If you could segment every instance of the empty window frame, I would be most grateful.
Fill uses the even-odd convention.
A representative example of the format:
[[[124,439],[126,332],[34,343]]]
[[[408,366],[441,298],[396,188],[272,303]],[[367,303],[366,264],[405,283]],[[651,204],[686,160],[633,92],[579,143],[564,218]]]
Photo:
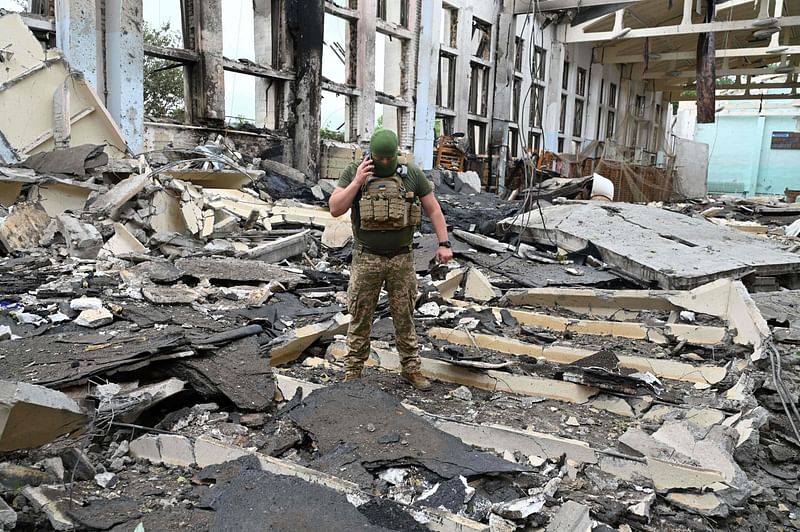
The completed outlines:
[[[544,96],[545,90],[544,86],[538,85],[534,85],[532,89],[530,109],[530,124],[532,128],[539,129],[541,130],[543,123],[543,118]]]
[[[354,85],[351,63],[348,59],[351,52],[351,45],[353,36],[350,21],[326,12],[324,18],[324,34],[322,64],[322,77],[334,83]]]
[[[528,137],[528,150],[532,153],[538,153],[541,148],[541,133],[530,131]]]
[[[486,117],[488,114],[488,102],[490,75],[490,68],[482,64],[472,62],[471,67],[469,103],[468,112],[475,115]]]
[[[562,79],[562,90],[566,91],[569,89],[570,67],[570,63],[565,60],[563,64]]]
[[[572,136],[578,138],[583,136],[583,131],[584,99],[576,97],[574,104],[573,127],[572,132]]]
[[[564,134],[566,127],[567,103],[568,99],[566,94],[562,94],[560,100],[560,107],[559,130],[559,134]]]
[[[402,119],[401,114],[404,109],[391,105],[387,104],[375,103],[375,129],[385,128],[396,132],[399,139],[402,139]]]
[[[511,103],[511,121],[515,123],[520,122],[520,108],[522,93],[522,79],[515,76],[513,83],[513,89]]]
[[[606,138],[613,138],[615,131],[615,123],[617,103],[617,85],[613,83],[610,83],[608,96],[606,126]]]
[[[585,100],[587,81],[587,70],[579,67],[576,70],[576,77],[574,105],[573,112],[572,135],[575,138],[583,138],[583,127]]]
[[[509,153],[512,158],[517,158],[519,153],[519,130],[515,127],[509,127],[508,138],[508,145]]]
[[[348,123],[350,116],[350,98],[346,95],[330,91],[321,90],[321,118],[320,122],[321,136],[324,139],[335,140],[345,142],[350,140],[349,136],[350,128]]]
[[[640,117],[638,118],[643,118],[645,114],[645,96],[641,95],[636,95],[635,102],[635,107],[634,112],[635,116]]]
[[[440,34],[440,44],[452,48],[458,48],[458,10],[443,5],[442,10],[442,18]]]
[[[587,73],[586,69],[579,68],[577,69],[576,84],[576,94],[585,97],[586,93]]]
[[[487,123],[470,120],[468,123],[468,137],[470,150],[477,155],[485,155],[487,152]]]
[[[437,106],[452,109],[454,108],[456,76],[456,56],[445,52],[440,52],[438,71],[438,79],[436,99]]]
[[[181,121],[186,119],[187,98],[185,76],[187,63],[150,55],[145,52],[144,65],[144,113],[147,119],[155,119],[164,118]],[[181,0],[165,0],[159,3],[147,2],[143,3],[143,36],[145,45],[166,48],[185,48],[181,10]]]
[[[491,35],[492,25],[473,17],[472,36],[472,41],[471,55],[486,61],[490,61],[491,43]]]
[[[519,37],[515,37],[515,46],[514,65],[514,69],[515,73],[522,73],[523,58],[524,50],[524,40]]]
[[[375,73],[375,88],[377,92],[390,96],[397,97],[403,97],[403,69],[399,66],[403,64],[406,43],[404,39],[384,34],[380,31],[376,32],[374,73]]]
[[[379,19],[404,27],[408,27],[408,0],[377,0],[377,15]]]
[[[605,109],[606,105],[605,98],[605,80],[601,78],[600,87],[600,91],[598,101],[598,106],[596,128],[596,139],[602,141],[601,134],[603,130],[603,121],[605,114]]]
[[[454,131],[454,118],[451,116],[441,115],[437,114],[436,117],[434,127],[434,134],[436,139],[443,135],[452,135]]]
[[[532,153],[536,153],[541,149],[540,142],[542,135],[544,108],[544,102],[546,75],[546,66],[547,58],[545,49],[534,45],[532,57],[533,64],[531,65],[532,73],[532,84],[530,96],[529,111],[529,122],[528,148]]]
[[[532,71],[534,72],[533,78],[538,81],[544,84],[546,76],[546,64],[547,58],[545,49],[535,45],[534,49],[533,62],[534,62]]]

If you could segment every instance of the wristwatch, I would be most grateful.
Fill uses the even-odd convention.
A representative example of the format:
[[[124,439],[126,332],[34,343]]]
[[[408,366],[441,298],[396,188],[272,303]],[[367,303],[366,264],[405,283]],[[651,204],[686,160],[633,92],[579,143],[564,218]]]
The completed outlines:
[[[440,247],[451,248],[452,246],[450,241],[448,240],[444,240],[446,241],[442,241],[438,242],[438,246]]]

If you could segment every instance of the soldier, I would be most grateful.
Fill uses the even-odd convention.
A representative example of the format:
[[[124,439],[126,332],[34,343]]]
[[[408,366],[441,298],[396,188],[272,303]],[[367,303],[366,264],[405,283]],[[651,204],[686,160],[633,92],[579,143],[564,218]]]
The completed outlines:
[[[397,165],[398,141],[394,131],[382,129],[374,133],[370,142],[370,154],[359,164],[353,163],[344,170],[329,201],[331,215],[339,216],[352,207],[351,216],[355,238],[348,291],[348,304],[351,320],[348,331],[348,353],[345,359],[346,369],[345,381],[361,378],[363,366],[370,354],[370,335],[373,316],[382,286],[386,286],[402,368],[401,377],[419,390],[428,391],[432,384],[420,371],[420,361],[413,315],[417,291],[417,284],[412,251],[413,234],[421,219],[421,206],[430,219],[439,241],[435,258],[441,263],[446,263],[453,257],[444,216],[434,195],[432,185],[421,170],[413,165]]]

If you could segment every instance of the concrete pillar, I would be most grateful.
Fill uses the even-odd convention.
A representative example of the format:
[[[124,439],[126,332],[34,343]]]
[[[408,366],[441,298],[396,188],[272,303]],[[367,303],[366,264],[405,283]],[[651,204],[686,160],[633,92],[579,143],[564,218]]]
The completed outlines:
[[[454,122],[454,132],[463,132],[467,134],[470,85],[471,81],[471,40],[473,17],[472,7],[466,6],[459,9],[458,14],[458,34],[457,38],[459,54],[456,67],[456,80],[454,108],[456,115]]]
[[[107,0],[105,8],[106,24],[106,68],[107,108],[120,127],[131,150],[135,153],[141,152],[143,145],[143,125],[144,111],[143,92],[144,60],[142,0]]]
[[[494,72],[495,78],[489,142],[490,146],[490,152],[493,156],[492,165],[492,175],[488,184],[496,190],[505,184],[507,161],[509,150],[508,141],[509,123],[515,117],[511,117],[511,107],[514,85],[515,33],[515,22],[513,12],[513,0],[506,0],[503,11],[499,14],[496,29],[497,41]]]
[[[272,4],[271,0],[254,0],[254,34],[255,59],[258,64],[268,66],[273,66],[273,29]],[[255,85],[255,112],[256,126],[260,128],[275,128],[277,122],[275,100],[271,96],[276,93],[276,83],[264,78],[256,78]]]
[[[544,100],[543,149],[556,152],[558,147],[558,135],[560,115],[563,67],[565,49],[563,44],[553,39],[551,43],[548,55],[547,76],[547,85]]]
[[[296,75],[292,107],[294,111],[289,127],[289,135],[294,140],[293,155],[293,166],[313,179],[319,179],[321,79],[324,20],[324,7],[322,2],[304,2],[300,0],[287,0],[287,25],[294,44],[294,60]]]
[[[71,67],[82,72],[92,87],[100,93],[98,81],[98,50],[102,50],[98,36],[98,28],[97,9],[94,0],[56,0],[56,45],[64,54]]]
[[[361,94],[358,100],[357,140],[362,144],[368,142],[374,129],[375,121],[375,74],[374,70],[375,58],[376,25],[377,7],[375,1],[363,1],[358,3],[359,20],[357,27],[357,40],[356,83]]]
[[[187,93],[192,95],[188,111],[190,122],[215,127],[223,127],[225,119],[225,101],[223,57],[222,17],[221,0],[186,0],[187,7],[183,22],[185,47],[197,50],[199,56],[199,62],[186,68],[187,76]]]
[[[442,0],[432,0],[422,3],[422,10],[420,14],[420,30],[416,88],[416,109],[414,139],[414,161],[422,168],[429,169],[433,167],[434,131],[436,115],[436,97],[438,78],[439,42],[439,36],[442,14]]]

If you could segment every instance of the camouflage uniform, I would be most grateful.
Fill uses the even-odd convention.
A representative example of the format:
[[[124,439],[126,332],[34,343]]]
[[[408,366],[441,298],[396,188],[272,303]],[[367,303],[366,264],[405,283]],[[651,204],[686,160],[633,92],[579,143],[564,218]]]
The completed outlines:
[[[344,360],[347,371],[360,371],[370,354],[370,335],[374,313],[381,290],[385,282],[390,310],[394,323],[396,343],[403,368],[406,372],[412,373],[418,371],[420,366],[416,331],[413,320],[413,314],[417,292],[417,284],[412,251],[408,251],[391,257],[374,254],[364,251],[359,244],[354,244],[350,279],[348,287],[348,307],[351,317],[347,335],[348,353]]]

